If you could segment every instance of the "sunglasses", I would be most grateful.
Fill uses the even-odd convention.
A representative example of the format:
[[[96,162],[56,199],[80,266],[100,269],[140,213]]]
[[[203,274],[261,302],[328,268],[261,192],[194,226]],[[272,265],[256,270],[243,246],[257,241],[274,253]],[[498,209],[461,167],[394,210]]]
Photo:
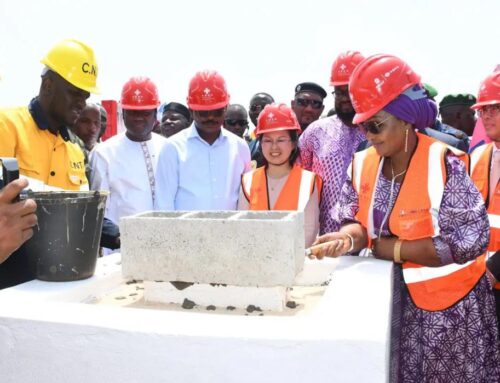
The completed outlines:
[[[295,99],[295,101],[298,105],[302,107],[306,107],[310,105],[313,109],[319,109],[323,106],[323,102],[319,100],[309,100],[301,98],[299,98]]]
[[[384,123],[392,117],[393,116],[390,116],[380,122],[370,121],[361,123],[360,126],[366,135],[367,131],[368,132],[375,135],[380,134],[383,128],[383,123]]]
[[[237,125],[241,126],[245,126],[248,125],[248,121],[244,119],[226,119],[225,122],[228,125],[233,126]]]
[[[199,117],[203,118],[207,118],[211,116],[216,117],[220,117],[224,115],[225,111],[225,109],[215,109],[217,110],[203,111],[194,111]]]
[[[259,111],[259,112],[263,110],[266,105],[254,104],[250,106],[250,111],[255,112]]]

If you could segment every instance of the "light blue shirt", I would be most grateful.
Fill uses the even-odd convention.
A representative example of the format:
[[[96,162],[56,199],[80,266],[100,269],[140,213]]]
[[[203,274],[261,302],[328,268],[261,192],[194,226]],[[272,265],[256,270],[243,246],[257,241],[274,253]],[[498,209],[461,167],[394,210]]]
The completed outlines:
[[[211,145],[201,138],[193,122],[192,126],[180,132],[169,138],[163,147],[159,155],[156,176],[156,191],[155,210],[236,210],[242,174],[250,169],[250,154],[248,146],[244,140],[223,128],[217,140]]]

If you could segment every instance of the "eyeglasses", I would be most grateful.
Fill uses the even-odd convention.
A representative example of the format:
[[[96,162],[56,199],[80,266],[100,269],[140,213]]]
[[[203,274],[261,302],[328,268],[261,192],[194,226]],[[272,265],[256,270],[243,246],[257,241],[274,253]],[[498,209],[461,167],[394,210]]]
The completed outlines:
[[[360,124],[360,126],[366,135],[367,131],[368,132],[375,135],[380,134],[383,128],[383,123],[384,123],[392,117],[392,114],[382,121],[380,122],[369,121]]]
[[[302,107],[306,107],[310,105],[313,109],[319,109],[323,106],[323,102],[320,100],[311,100],[300,98],[296,98],[295,100],[298,105]]]
[[[239,125],[240,126],[244,126],[248,125],[248,121],[244,119],[227,119],[226,118],[225,123],[231,126]]]
[[[498,113],[500,112],[500,104],[496,104],[494,105],[487,105],[481,108],[478,112],[479,116],[481,117],[488,116],[488,115],[493,117],[494,116]]]
[[[225,113],[225,109],[215,109],[217,110],[201,111],[194,111],[195,114],[202,118],[207,118],[211,116],[217,117],[221,117]]]
[[[275,141],[274,141],[270,139],[263,138],[261,141],[261,145],[263,146],[272,147],[275,143],[277,147],[278,146],[282,146],[292,141],[291,140],[290,138],[279,138]]]

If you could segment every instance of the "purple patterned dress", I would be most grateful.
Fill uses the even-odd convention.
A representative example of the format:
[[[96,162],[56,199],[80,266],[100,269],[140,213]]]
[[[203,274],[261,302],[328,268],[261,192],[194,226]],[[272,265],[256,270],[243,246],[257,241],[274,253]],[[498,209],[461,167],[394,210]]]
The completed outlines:
[[[401,266],[395,263],[391,336],[391,382],[500,382],[500,342],[498,334],[492,286],[484,275],[479,282],[465,298],[447,310],[436,312],[425,311],[416,307],[410,297],[403,279]],[[477,257],[485,251],[488,241],[489,226],[485,209],[480,195],[465,171],[463,164],[455,157],[448,155],[446,162],[448,177],[439,214],[440,235],[432,239],[443,264],[464,263]],[[393,206],[401,184],[395,184],[393,201],[389,201],[391,183],[382,174],[376,186],[373,217],[375,228],[379,228],[389,207]],[[339,214],[342,222],[352,221],[359,208],[357,194],[348,178],[344,185],[340,201],[341,207]],[[390,235],[385,224],[382,230],[382,236]]]
[[[320,206],[320,234],[338,231],[340,224],[334,211],[341,193],[342,186],[347,178],[347,169],[358,146],[365,138],[358,128],[351,128],[343,123],[336,115],[313,122],[300,137],[299,142],[300,157],[299,161],[302,167],[319,175],[323,181],[323,185]]]

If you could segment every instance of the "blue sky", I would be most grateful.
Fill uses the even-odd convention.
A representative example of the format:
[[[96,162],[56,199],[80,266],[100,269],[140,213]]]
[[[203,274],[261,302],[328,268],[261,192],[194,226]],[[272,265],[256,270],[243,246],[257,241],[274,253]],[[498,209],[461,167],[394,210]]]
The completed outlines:
[[[147,75],[157,83],[162,100],[185,102],[189,80],[198,69],[217,69],[226,79],[232,102],[247,106],[251,96],[258,91],[270,92],[277,101],[289,103],[295,84],[305,81],[317,81],[330,92],[329,73],[332,62],[339,52],[349,49],[358,50],[367,55],[378,53],[392,53],[406,60],[423,79],[439,89],[439,98],[447,93],[464,92],[476,93],[480,82],[500,61],[498,16],[500,12],[500,0],[457,1],[327,0],[321,1],[291,0],[287,2],[270,0],[234,1],[215,0],[209,1],[106,1],[88,0],[80,2],[56,0],[0,0],[0,106],[25,104],[37,93],[42,65],[38,62],[51,45],[64,38],[79,38],[94,48],[99,64],[99,83],[103,94],[92,99],[118,99],[122,85],[133,75]],[[334,103],[330,94],[326,101],[327,108]]]

